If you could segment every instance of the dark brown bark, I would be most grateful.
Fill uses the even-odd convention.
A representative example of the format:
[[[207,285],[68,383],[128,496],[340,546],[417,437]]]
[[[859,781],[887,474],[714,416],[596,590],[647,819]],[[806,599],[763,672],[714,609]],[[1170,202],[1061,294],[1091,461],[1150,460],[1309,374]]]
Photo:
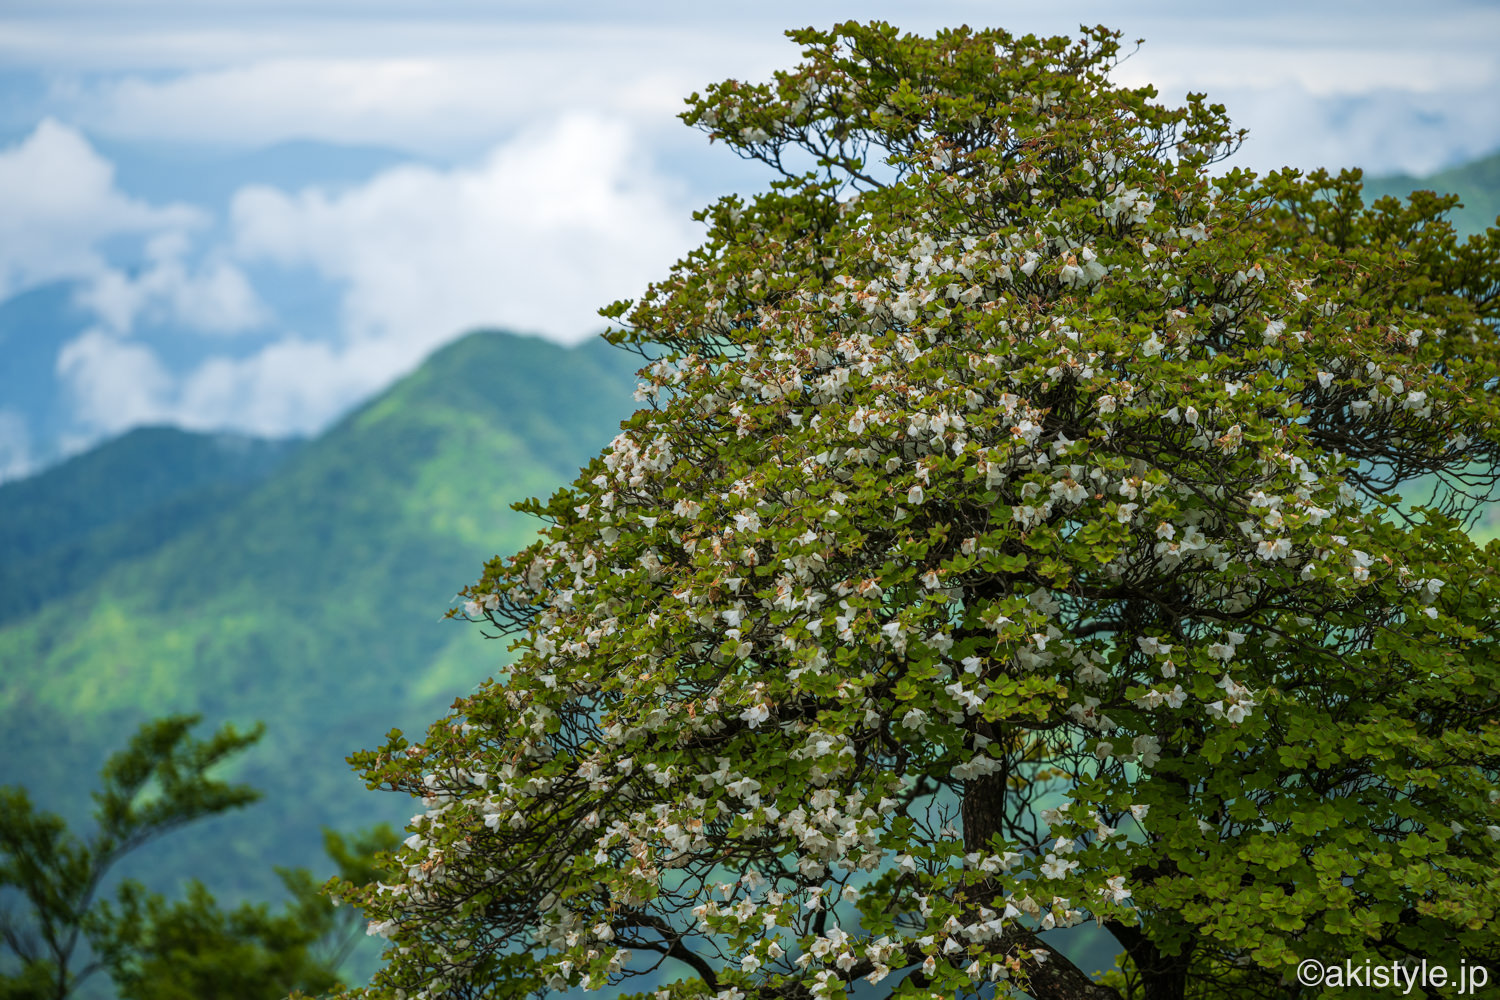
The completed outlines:
[[[1191,945],[1176,955],[1166,955],[1137,927],[1111,922],[1105,925],[1125,949],[1140,976],[1143,1000],[1182,1000],[1185,994],[1192,952]]]
[[[1042,943],[1032,931],[1017,927],[1003,937],[1007,943],[1014,943],[1032,952],[1045,951],[1045,958],[1041,961],[1026,962],[1023,966],[1026,978],[1025,991],[1037,1000],[1122,1000],[1120,993],[1115,989],[1096,982],[1059,952]]]
[[[1008,774],[1004,769],[995,773],[965,781],[961,811],[965,851],[988,851],[992,835],[1003,833],[1001,825],[1004,814],[1004,801]]]

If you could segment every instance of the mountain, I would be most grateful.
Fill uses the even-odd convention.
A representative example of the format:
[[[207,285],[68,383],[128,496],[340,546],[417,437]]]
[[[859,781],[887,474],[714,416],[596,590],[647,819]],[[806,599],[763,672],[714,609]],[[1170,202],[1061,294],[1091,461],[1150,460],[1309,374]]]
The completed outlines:
[[[1500,212],[1500,150],[1489,156],[1421,178],[1402,175],[1365,178],[1364,189],[1367,202],[1388,195],[1404,198],[1415,190],[1430,190],[1443,194],[1450,193],[1459,195],[1463,207],[1452,211],[1450,218],[1460,236],[1475,234],[1495,225]]]
[[[368,793],[342,760],[355,749],[377,745],[392,726],[423,729],[453,700],[504,664],[504,646],[485,642],[476,627],[441,620],[457,588],[474,579],[489,556],[522,547],[538,524],[508,508],[514,500],[551,491],[606,445],[633,405],[635,358],[599,341],[571,351],[536,339],[484,332],[438,351],[423,367],[316,439],[289,450],[260,477],[219,491],[216,503],[144,551],[125,553],[89,545],[90,531],[67,540],[97,559],[93,577],[0,626],[0,722],[8,736],[0,755],[5,781],[27,785],[42,805],[75,819],[87,812],[87,777],[143,720],[170,712],[201,712],[206,724],[266,722],[267,735],[234,774],[266,791],[263,803],[170,837],[141,863],[165,879],[196,874],[222,892],[269,894],[272,864],[318,866],[322,825],[352,828],[382,819],[404,824],[412,803]],[[16,505],[40,537],[66,538],[68,520],[120,525],[130,518],[157,517],[189,492],[125,512],[130,480],[146,478],[153,450],[127,438],[11,488],[0,499],[29,491],[29,503]],[[79,481],[93,483],[81,510],[59,519],[49,513]],[[17,523],[10,534],[30,538],[32,529]]]
[[[269,476],[302,442],[259,439],[237,434],[197,434],[170,427],[134,429],[98,448],[29,479],[0,484],[0,624],[28,615],[47,603],[87,587],[108,568],[147,553],[231,505],[239,494]]]

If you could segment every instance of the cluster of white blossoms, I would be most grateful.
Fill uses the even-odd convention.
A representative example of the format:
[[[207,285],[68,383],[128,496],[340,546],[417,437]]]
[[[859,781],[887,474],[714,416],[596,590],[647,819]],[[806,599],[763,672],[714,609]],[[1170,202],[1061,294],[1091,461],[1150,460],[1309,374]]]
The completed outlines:
[[[547,520],[538,541],[469,588],[462,613],[514,635],[512,662],[414,747],[392,745],[375,773],[423,798],[395,880],[372,898],[370,932],[390,936],[412,997],[502,974],[530,987],[618,989],[638,974],[682,975],[659,996],[740,999],[764,990],[836,997],[909,969],[941,996],[1070,972],[1036,935],[1091,919],[1120,929],[1140,922],[1164,880],[1258,858],[1282,817],[1249,806],[1302,752],[1276,756],[1281,730],[1322,738],[1305,717],[1308,664],[1351,661],[1387,669],[1385,637],[1410,624],[1439,629],[1457,600],[1434,559],[1407,561],[1373,462],[1348,450],[1365,427],[1404,443],[1407,467],[1456,462],[1476,429],[1433,429],[1470,405],[1424,353],[1451,336],[1413,315],[1372,322],[1370,307],[1249,226],[1255,198],[1240,175],[1210,179],[1204,150],[1226,142],[1223,123],[1201,104],[1177,119],[1050,64],[1054,51],[1004,71],[1046,75],[1048,97],[1001,116],[900,133],[896,104],[947,99],[939,87],[868,113],[887,126],[894,180],[851,198],[805,177],[748,204],[727,198],[707,214],[713,239],[631,309],[619,338],[645,351],[637,414],[568,489],[526,507]],[[811,129],[858,92],[842,62],[762,91],[716,90],[695,121],[770,161],[787,122]],[[1065,124],[1091,137],[1045,153]],[[1308,788],[1296,774],[1279,786],[1290,803]]]

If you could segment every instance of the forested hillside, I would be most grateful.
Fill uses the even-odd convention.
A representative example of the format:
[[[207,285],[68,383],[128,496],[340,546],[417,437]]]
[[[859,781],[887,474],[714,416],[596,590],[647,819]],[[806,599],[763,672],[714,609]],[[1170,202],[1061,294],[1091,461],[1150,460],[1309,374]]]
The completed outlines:
[[[165,426],[133,430],[112,442],[29,479],[0,485],[0,624],[25,616],[48,602],[85,588],[116,564],[145,555],[201,522],[214,517],[274,471],[302,442],[267,440],[232,434],[196,434]]]

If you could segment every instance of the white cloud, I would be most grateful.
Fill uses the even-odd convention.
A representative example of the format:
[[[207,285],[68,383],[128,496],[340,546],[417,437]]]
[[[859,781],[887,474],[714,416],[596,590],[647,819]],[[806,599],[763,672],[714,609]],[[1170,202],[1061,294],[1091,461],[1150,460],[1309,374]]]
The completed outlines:
[[[46,118],[19,144],[0,152],[0,298],[50,281],[67,280],[80,282],[79,303],[113,331],[128,332],[143,315],[207,333],[230,333],[252,328],[264,319],[264,310],[239,267],[221,256],[190,263],[193,232],[204,229],[210,220],[203,210],[181,204],[155,206],[125,194],[115,183],[113,163],[101,156],[78,130]],[[123,241],[135,244],[137,261],[128,267],[111,262],[106,248]]]
[[[273,437],[308,433],[322,428],[411,365],[410,352],[393,340],[342,346],[289,336],[245,357],[216,356],[185,372],[172,372],[148,343],[93,327],[63,347],[56,369],[73,405],[74,425],[63,449],[70,452],[138,425],[169,424],[195,430],[231,429]],[[0,479],[4,479],[8,428],[0,411]]]
[[[271,344],[245,359],[212,358],[179,381],[172,401],[175,423],[197,429],[233,428],[269,436],[305,433],[322,429],[352,405],[412,367],[412,353],[395,341],[377,341],[343,346],[291,337]]]
[[[392,169],[358,187],[334,194],[314,188],[293,193],[260,186],[239,191],[231,208],[232,245],[218,248],[198,274],[184,271],[182,244],[164,239],[152,246],[153,262],[138,278],[101,280],[84,300],[106,320],[66,346],[57,371],[70,390],[79,424],[98,435],[143,423],[168,422],[197,429],[232,428],[268,435],[312,432],[415,366],[436,347],[475,327],[504,327],[574,343],[603,329],[596,310],[614,299],[636,296],[699,240],[688,208],[639,155],[626,124],[578,115],[497,148],[475,166],[448,170],[409,166]],[[238,327],[263,320],[258,299],[238,267],[251,261],[314,271],[342,288],[342,327],[335,331],[292,331],[247,356],[215,356],[187,370],[170,371],[149,344],[126,335],[152,302],[173,306],[179,317],[198,315],[199,327]]]
[[[505,136],[577,111],[630,120],[639,128],[674,132],[685,95],[729,73],[760,77],[795,56],[795,49],[775,31],[753,40],[716,38],[681,30],[508,28],[502,32],[478,28],[493,44],[430,39],[431,26],[407,26],[403,47],[380,41],[362,51],[346,52],[336,43],[311,52],[264,49],[226,64],[172,72],[110,74],[72,89],[65,101],[76,119],[100,134],[153,141],[211,142],[247,149],[306,136],[339,143],[383,145],[441,157],[471,155]]]
[[[113,434],[135,426],[167,422],[172,414],[167,402],[172,389],[172,378],[148,345],[120,338],[100,328],[92,328],[64,346],[58,357],[57,372],[69,389],[75,406],[74,418],[84,429],[105,434]]]
[[[182,232],[168,232],[153,238],[145,247],[146,264],[133,275],[114,268],[103,268],[77,295],[80,304],[96,313],[102,322],[114,332],[129,332],[142,318],[168,322],[193,331],[210,334],[232,334],[254,329],[268,320],[266,310],[241,268],[218,253],[194,265],[187,260],[191,244]]]
[[[97,153],[77,130],[47,118],[22,142],[0,152],[0,297],[49,281],[96,276],[107,269],[99,244],[116,237],[149,235],[192,228],[204,220],[200,212],[183,205],[155,207],[123,194],[114,184],[113,165]]]
[[[697,241],[688,209],[638,155],[626,125],[592,116],[574,116],[497,148],[476,167],[444,170],[413,166],[396,168],[355,189],[334,196],[314,189],[294,194],[259,187],[241,191],[231,208],[238,254],[292,266],[310,266],[345,285],[344,323],[352,339],[395,338],[419,354],[460,332],[480,325],[504,326],[574,342],[602,328],[596,309],[617,298],[634,296]]]
[[[0,408],[0,482],[26,475],[30,472],[34,463],[31,447],[31,440],[25,416],[16,410]]]
[[[524,9],[480,3],[445,5],[443,14],[417,14],[400,3],[360,5],[357,17],[346,5],[324,1],[270,14],[259,4],[161,5],[134,17],[89,1],[58,7],[58,13],[0,19],[0,60],[14,66],[43,66],[59,80],[55,103],[92,130],[124,138],[258,146],[298,137],[390,145],[440,157],[470,155],[506,135],[573,111],[627,118],[637,127],[672,142],[681,96],[725,76],[761,78],[796,55],[780,32],[785,25],[826,24],[851,15],[844,3],[778,0],[739,9],[659,0],[623,12],[605,3]],[[1102,20],[1147,43],[1121,67],[1122,79],[1154,82],[1169,99],[1195,89],[1227,104],[1236,121],[1277,142],[1278,163],[1352,162],[1370,154],[1339,99],[1364,95],[1393,117],[1417,103],[1428,125],[1420,134],[1396,136],[1368,166],[1411,165],[1425,159],[1428,135],[1440,135],[1439,147],[1489,149],[1500,143],[1500,125],[1461,106],[1500,87],[1500,59],[1491,41],[1500,34],[1500,10],[1489,4],[1436,0],[1420,5],[1383,0],[1217,6],[1175,1],[1062,0],[1044,7],[1005,0],[935,0],[918,8],[891,0],[867,0],[854,14],[925,32],[958,22],[1056,34]],[[1280,127],[1283,115],[1309,124],[1308,131]],[[1456,136],[1477,124],[1483,131],[1465,143]]]
[[[1368,174],[1406,173],[1419,176],[1494,152],[1500,144],[1500,105],[1491,96],[1500,86],[1498,82],[1467,92],[1423,93],[1387,90],[1358,94],[1330,95],[1313,101],[1291,86],[1224,90],[1214,99],[1227,105],[1236,124],[1250,127],[1246,146],[1231,163],[1264,172],[1282,166],[1341,168],[1358,165]]]

